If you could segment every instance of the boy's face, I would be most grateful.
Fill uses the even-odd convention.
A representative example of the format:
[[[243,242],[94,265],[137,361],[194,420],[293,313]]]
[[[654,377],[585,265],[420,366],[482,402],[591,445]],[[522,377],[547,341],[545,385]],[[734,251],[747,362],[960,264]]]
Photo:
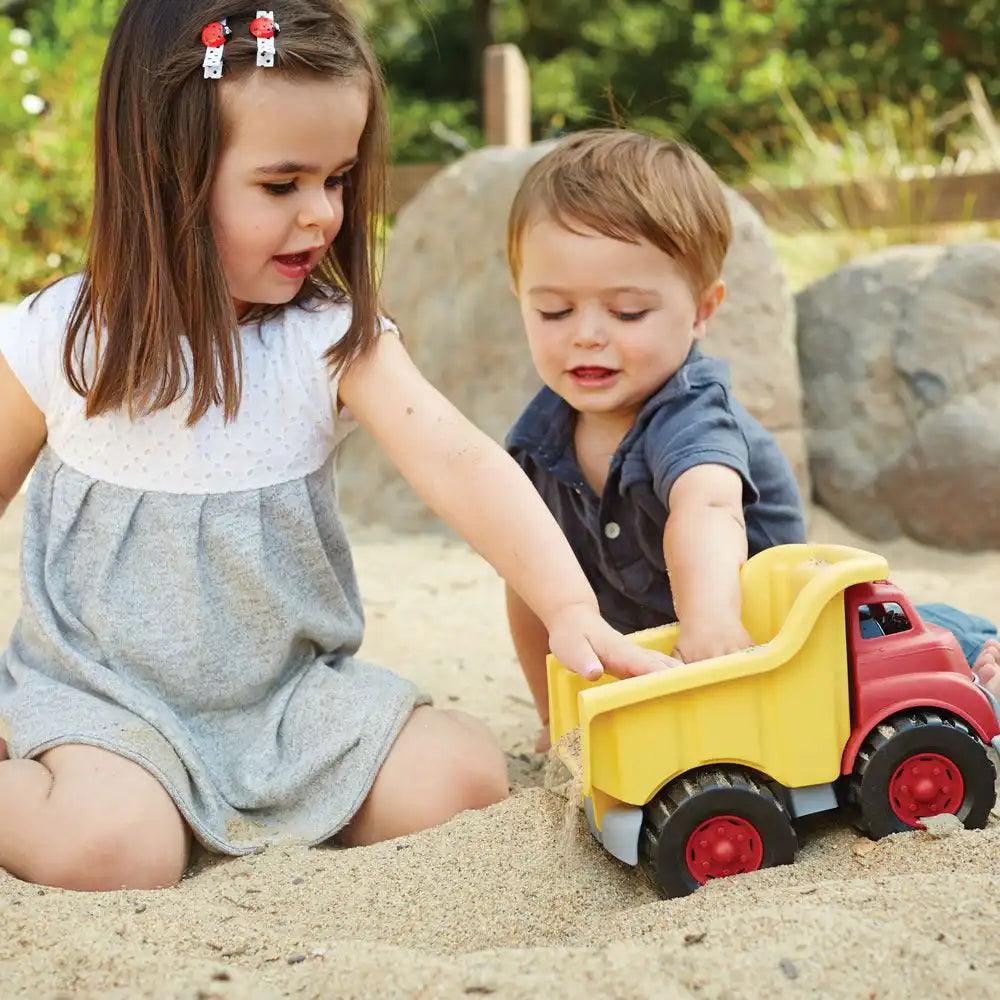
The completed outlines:
[[[520,274],[516,289],[534,363],[544,382],[579,412],[634,417],[641,407],[682,365],[693,343],[704,334],[706,323],[724,297],[724,287],[719,280],[697,300],[674,259],[645,240],[634,243],[617,240],[579,226],[576,234],[546,216],[529,224],[522,236]]]

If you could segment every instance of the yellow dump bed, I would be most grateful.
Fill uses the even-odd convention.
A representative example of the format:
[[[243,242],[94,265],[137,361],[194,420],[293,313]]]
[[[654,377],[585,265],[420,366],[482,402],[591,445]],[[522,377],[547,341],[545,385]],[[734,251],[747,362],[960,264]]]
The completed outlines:
[[[859,549],[828,545],[787,545],[766,550],[749,560],[741,572],[744,625],[756,644],[752,649],[646,676],[622,680],[607,677],[591,684],[549,656],[548,673],[551,736],[554,744],[579,727],[584,795],[591,798],[598,828],[605,810],[620,803],[642,807],[668,782],[695,767],[722,762],[745,765],[795,789],[834,781],[839,775],[842,750],[851,732],[843,591],[854,584],[886,579],[889,566],[882,557]],[[673,625],[634,634],[635,643],[670,654],[677,642],[678,627]]]

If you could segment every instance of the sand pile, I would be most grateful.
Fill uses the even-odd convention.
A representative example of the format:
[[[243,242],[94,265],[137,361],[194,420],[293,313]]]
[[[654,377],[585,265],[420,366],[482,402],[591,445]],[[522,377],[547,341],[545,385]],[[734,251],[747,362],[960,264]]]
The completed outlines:
[[[746,997],[811,994],[860,997],[992,995],[1000,974],[1000,820],[983,832],[914,833],[871,844],[835,818],[817,818],[805,826],[797,865],[715,883],[684,900],[660,902],[637,874],[611,859],[591,841],[580,812],[567,804],[571,775],[530,753],[536,724],[503,627],[501,584],[492,571],[468,551],[433,538],[401,539],[361,531],[355,549],[370,622],[364,655],[395,666],[430,689],[441,705],[455,705],[488,719],[508,752],[515,792],[510,801],[480,813],[464,815],[438,830],[363,850],[281,849],[239,860],[202,857],[179,887],[162,892],[89,895],[38,889],[0,875],[0,995],[162,997],[578,996],[582,989],[606,997]],[[1000,615],[1000,555],[954,556],[904,544],[887,547],[895,578],[921,600],[948,599],[979,613]],[[16,615],[17,507],[0,524],[0,635],[5,635]],[[849,536],[826,518],[813,525],[817,539],[851,541]]]

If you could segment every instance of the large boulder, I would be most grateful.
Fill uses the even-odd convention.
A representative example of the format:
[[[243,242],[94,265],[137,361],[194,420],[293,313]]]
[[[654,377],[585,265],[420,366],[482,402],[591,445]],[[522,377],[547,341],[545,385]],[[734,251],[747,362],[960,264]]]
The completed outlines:
[[[552,146],[544,142],[526,149],[492,147],[472,153],[436,175],[400,213],[389,239],[383,290],[387,310],[398,323],[411,354],[426,376],[478,426],[499,442],[540,384],[529,356],[505,261],[506,218],[524,172]],[[799,374],[794,341],[794,304],[763,223],[753,208],[735,193],[728,192],[735,238],[724,268],[729,294],[714,324],[705,349],[731,361],[737,397],[775,434],[795,466],[806,497],[808,492]],[[347,440],[339,470],[343,505],[349,515],[407,531],[438,528],[436,520],[365,436],[357,433]]]
[[[1000,546],[1000,241],[950,246],[910,246],[893,248],[844,267],[798,295],[799,351],[805,392],[810,458],[816,501],[854,528],[878,540],[905,534],[931,544],[966,549]]]

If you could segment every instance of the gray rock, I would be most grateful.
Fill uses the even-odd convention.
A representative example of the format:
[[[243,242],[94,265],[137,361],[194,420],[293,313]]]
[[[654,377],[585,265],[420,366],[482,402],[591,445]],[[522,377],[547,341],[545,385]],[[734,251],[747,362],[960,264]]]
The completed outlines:
[[[928,543],[964,549],[1000,546],[1000,279],[1000,241],[952,246],[913,246],[893,248],[851,264],[800,293],[798,300],[798,337],[815,499],[853,528],[878,540],[905,534]]]
[[[441,171],[400,213],[389,239],[383,296],[389,313],[398,322],[410,352],[426,377],[487,434],[500,441],[540,385],[527,349],[516,300],[511,292],[505,257],[506,218],[516,190],[526,170],[551,147],[541,143],[526,149],[492,147],[474,152]],[[761,219],[748,203],[730,191],[729,202],[734,224],[734,242],[724,270],[729,293],[704,347],[731,361],[737,397],[776,435],[797,470],[808,497],[800,382],[794,342],[794,304]],[[365,436],[357,433],[345,443],[340,475],[343,507],[354,518],[384,523],[401,530],[434,530],[441,526]]]

